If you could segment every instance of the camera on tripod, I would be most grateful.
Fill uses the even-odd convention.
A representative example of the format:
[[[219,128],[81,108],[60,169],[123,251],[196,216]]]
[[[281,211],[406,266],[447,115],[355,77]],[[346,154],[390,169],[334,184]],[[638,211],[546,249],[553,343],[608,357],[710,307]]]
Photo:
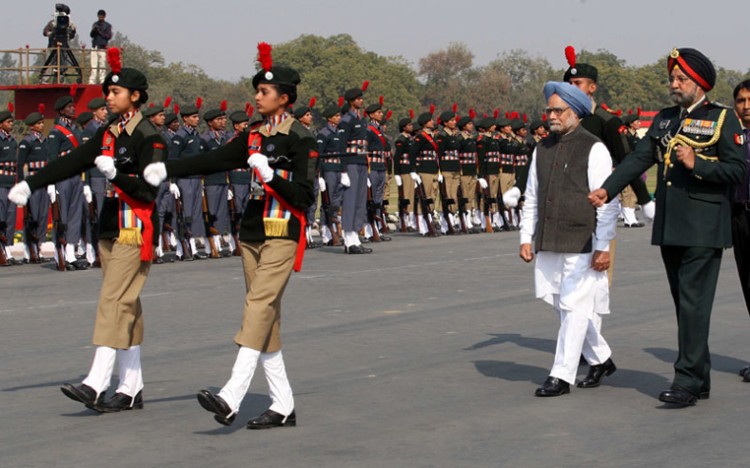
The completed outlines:
[[[51,39],[55,42],[60,43],[62,47],[68,47],[68,39],[71,38],[69,29],[70,25],[70,8],[66,5],[58,2],[55,6],[55,12],[53,22],[53,30]]]

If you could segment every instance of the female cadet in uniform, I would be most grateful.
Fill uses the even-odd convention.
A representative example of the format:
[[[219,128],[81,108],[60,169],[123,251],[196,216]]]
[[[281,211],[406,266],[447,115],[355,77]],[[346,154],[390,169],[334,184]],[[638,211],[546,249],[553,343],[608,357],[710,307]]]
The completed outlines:
[[[231,170],[249,166],[253,171],[250,194],[243,216],[239,236],[247,291],[242,325],[234,340],[240,348],[229,380],[217,395],[201,389],[196,398],[204,409],[215,414],[215,420],[224,425],[232,423],[249,386],[258,362],[262,364],[268,383],[272,405],[267,411],[247,423],[248,430],[296,425],[293,395],[287,377],[281,352],[280,331],[280,308],[281,298],[292,271],[299,271],[305,247],[305,211],[313,202],[313,180],[317,154],[316,142],[310,133],[286,111],[295,102],[300,78],[295,70],[271,64],[269,45],[262,43],[259,47],[259,59],[263,69],[253,77],[257,109],[265,119],[241,134],[225,146],[206,154],[183,160],[151,165],[143,174],[150,184],[157,185],[166,178]]]
[[[148,100],[146,76],[134,69],[120,67],[119,49],[109,49],[108,54],[111,69],[102,86],[110,112],[120,117],[110,126],[104,126],[87,142],[63,158],[58,159],[14,187],[12,191],[16,204],[25,205],[32,191],[96,167],[104,174],[108,181],[106,194],[99,220],[99,246],[103,278],[95,320],[93,344],[97,346],[92,366],[88,375],[80,385],[65,384],[60,388],[65,395],[98,412],[114,412],[143,407],[140,347],[143,337],[143,317],[139,296],[144,285],[151,265],[154,241],[158,238],[158,216],[154,208],[156,189],[149,185],[139,175],[149,163],[163,160],[164,141],[153,125],[138,110]],[[119,385],[113,397],[105,402],[104,395],[110,384],[115,359],[119,360]]]

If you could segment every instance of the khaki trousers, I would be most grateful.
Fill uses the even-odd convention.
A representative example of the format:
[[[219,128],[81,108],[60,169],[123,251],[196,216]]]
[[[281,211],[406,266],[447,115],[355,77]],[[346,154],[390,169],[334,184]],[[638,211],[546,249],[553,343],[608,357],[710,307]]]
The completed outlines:
[[[500,199],[504,193],[514,186],[515,182],[515,173],[503,173],[501,172],[499,176],[500,181],[499,185],[501,192],[499,193],[494,191],[491,193],[499,195]]]
[[[470,175],[462,175],[460,180],[462,193],[463,197],[468,200],[466,204],[466,210],[470,213],[475,208],[476,192],[476,188],[477,180],[476,176]]]
[[[110,240],[101,240],[98,242],[103,277],[94,329],[93,344],[99,346],[105,346],[118,349],[127,349],[142,343],[144,323],[141,303],[139,297],[145,283],[152,263],[140,261],[140,246],[126,245]]]
[[[621,193],[621,202],[623,208],[635,208],[637,203],[637,198],[635,194],[630,186],[626,186]]]
[[[446,192],[447,198],[454,200],[454,204],[449,207],[450,213],[455,214],[458,208],[458,190],[460,183],[460,173],[456,172],[444,172],[443,175],[445,183],[446,188]]]
[[[415,191],[414,182],[410,174],[401,174],[403,194],[405,200],[409,200],[410,202],[406,209],[407,212],[414,212],[414,193]]]
[[[437,187],[437,174],[424,173],[420,173],[425,192],[426,197],[433,200],[433,202],[430,206],[430,210],[434,210],[438,200],[439,200],[439,193]]]
[[[264,353],[275,352],[281,350],[280,327],[281,299],[291,274],[298,243],[289,239],[270,239],[263,242],[249,243],[241,242],[242,261],[247,291],[244,307],[242,324],[234,339],[235,343]]]

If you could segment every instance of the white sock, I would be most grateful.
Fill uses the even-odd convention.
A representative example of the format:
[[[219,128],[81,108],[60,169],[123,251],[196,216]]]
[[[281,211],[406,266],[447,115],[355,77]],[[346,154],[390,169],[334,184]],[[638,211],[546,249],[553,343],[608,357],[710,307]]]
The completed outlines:
[[[105,391],[109,388],[112,374],[114,369],[114,365],[117,351],[113,348],[102,346],[96,348],[94,359],[90,370],[88,376],[84,379],[82,383],[90,387],[96,391],[97,395]]]
[[[193,253],[197,252],[196,244],[195,239],[191,237],[189,240],[190,248]]]
[[[117,350],[117,356],[119,363],[119,385],[117,389],[117,393],[122,393],[131,397],[134,402],[134,397],[141,391],[144,385],[142,376],[140,354],[140,345],[132,346],[126,350]]]
[[[260,355],[260,351],[245,347],[240,347],[230,378],[218,394],[228,405],[235,414],[238,410],[247,392],[258,362]]]
[[[371,226],[369,223],[364,226],[364,231],[366,239],[367,238],[372,238],[373,236],[373,231]]]
[[[269,391],[269,395],[272,401],[271,410],[288,417],[294,409],[294,400],[293,395],[286,372],[283,357],[281,351],[270,353],[262,353],[260,358],[268,384]]]
[[[344,231],[344,240],[346,247],[356,246],[360,245],[360,241],[357,232],[353,231]]]
[[[330,230],[326,224],[322,225],[320,230],[322,239],[323,242],[326,243],[332,240],[332,235]]]
[[[75,250],[75,246],[72,244],[68,243],[65,247],[65,261],[71,263],[75,262],[76,261]]]

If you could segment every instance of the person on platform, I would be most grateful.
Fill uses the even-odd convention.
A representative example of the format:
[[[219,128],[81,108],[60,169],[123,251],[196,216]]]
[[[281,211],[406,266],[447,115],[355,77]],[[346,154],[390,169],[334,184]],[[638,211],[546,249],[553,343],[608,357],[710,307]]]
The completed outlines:
[[[106,74],[106,51],[109,42],[112,38],[112,25],[106,21],[106,10],[100,9],[97,14],[97,21],[93,23],[90,33],[92,44],[90,60],[91,70],[89,80],[89,84],[99,84],[103,82]]]

